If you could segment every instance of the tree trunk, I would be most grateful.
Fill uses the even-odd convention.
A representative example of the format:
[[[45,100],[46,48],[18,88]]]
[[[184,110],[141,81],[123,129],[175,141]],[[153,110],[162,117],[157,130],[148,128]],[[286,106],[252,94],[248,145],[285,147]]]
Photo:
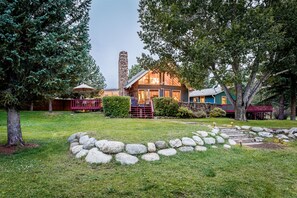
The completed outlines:
[[[285,106],[284,108],[284,96],[285,95],[281,94],[279,104],[279,111],[278,118],[276,119],[280,120],[284,120],[285,116],[284,115]]]
[[[246,121],[247,121],[246,114],[246,108],[243,106],[236,106],[235,109],[235,120]]]
[[[234,109],[235,111],[235,120],[246,121],[247,121],[246,116],[246,108],[244,104],[245,104],[243,100],[243,96],[242,92],[243,94],[242,85],[240,84],[235,84],[236,92],[236,101]]]
[[[33,111],[34,109],[34,104],[35,103],[31,102],[30,109],[30,111]]]
[[[18,110],[17,111],[15,107],[11,107],[7,108],[7,130],[8,138],[7,145],[12,146],[19,145],[23,146],[24,144],[24,142],[22,138],[22,135],[20,121],[20,114]]]
[[[52,106],[52,100],[50,98],[49,103],[49,112],[51,113],[53,111]]]
[[[296,119],[296,84],[297,78],[296,80],[296,75],[292,74],[291,75],[291,94],[290,92],[291,98],[291,106],[290,104],[291,114],[290,119],[295,121]]]

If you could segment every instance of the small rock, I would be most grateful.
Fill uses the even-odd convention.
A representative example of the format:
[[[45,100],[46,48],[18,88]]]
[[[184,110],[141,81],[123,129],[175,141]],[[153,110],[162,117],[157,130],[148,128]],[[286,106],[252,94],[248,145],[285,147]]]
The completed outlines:
[[[252,138],[253,137],[257,136],[257,133],[250,131],[249,134]]]
[[[212,145],[211,148],[217,149],[218,147],[214,145]]]
[[[275,136],[277,137],[275,138],[282,139],[289,139],[289,137],[283,134],[279,134]]]
[[[231,149],[231,146],[227,144],[224,144],[223,148],[224,147],[226,149]]]
[[[104,142],[99,148],[102,152],[110,154],[114,154],[122,152],[124,149],[124,145],[125,147],[124,143],[117,141],[106,141],[108,142]]]
[[[82,146],[83,145],[89,140],[89,136],[87,135],[85,135],[79,138],[79,142]]]
[[[254,138],[255,142],[263,142],[264,138],[260,137],[256,137]]]
[[[77,142],[72,142],[70,145],[70,150],[75,146],[79,145],[79,143]]]
[[[263,128],[259,127],[253,127],[252,126],[251,131],[256,132],[263,132],[264,131]]]
[[[85,162],[92,163],[97,163],[99,164],[104,163],[108,163],[112,160],[112,156],[110,155],[105,154],[102,152],[97,149],[99,148],[92,148],[88,153],[85,159],[87,161]]]
[[[155,161],[160,160],[160,158],[158,154],[156,153],[148,153],[143,155],[142,154],[141,158],[146,161]]]
[[[71,152],[75,155],[83,149],[83,145],[78,145],[76,146],[75,146],[71,148]]]
[[[293,134],[288,134],[288,137],[294,139],[297,137],[297,133]]]
[[[297,134],[297,128],[292,128],[287,132],[295,134],[296,132]]]
[[[196,146],[195,149],[197,151],[202,151],[202,152],[207,150],[207,147],[203,146]]]
[[[199,135],[201,137],[207,137],[208,136],[208,132],[204,131],[198,131],[196,132],[198,136]]]
[[[75,134],[77,133],[73,134],[70,136],[69,137],[67,140],[67,142],[71,143],[75,141],[79,141],[78,140],[76,137],[77,134]]]
[[[87,135],[87,133],[85,132],[80,132],[76,133],[76,138],[79,139],[83,136]]]
[[[214,133],[210,132],[209,135],[213,137],[217,136],[216,135],[216,133]]]
[[[194,150],[195,149],[191,146],[183,146],[179,148],[178,149],[182,152],[190,152]]]
[[[194,140],[190,138],[186,137],[183,137],[182,140],[182,144],[186,146],[196,146],[196,144]]]
[[[235,126],[233,127],[237,130],[241,130],[241,127],[239,126]]]
[[[182,141],[179,139],[173,139],[175,140],[170,140],[169,143],[172,148],[176,148],[182,146]]]
[[[100,140],[95,142],[95,145],[100,151],[101,149],[104,145],[104,144],[108,142],[108,140]]]
[[[81,158],[87,155],[89,151],[90,150],[82,149],[81,151],[77,153],[75,157],[77,158]]]
[[[221,133],[220,136],[225,139],[229,139],[229,136],[227,134],[223,133]]]
[[[155,152],[156,151],[156,147],[154,143],[147,143],[148,152]]]
[[[158,151],[158,154],[166,156],[171,156],[176,154],[177,153],[175,149],[171,148],[167,149],[163,149]]]
[[[270,133],[268,132],[267,132],[259,132],[258,135],[262,137],[266,137],[269,138],[274,136]]]
[[[193,139],[197,144],[202,146],[203,144],[204,146],[204,141],[198,136],[192,136]]]
[[[266,132],[272,133],[274,131],[268,128],[264,128],[262,129]]]
[[[248,130],[252,127],[248,126],[241,126],[241,129],[246,130]]]
[[[84,143],[83,147],[84,149],[88,149],[88,150],[95,146],[96,139],[94,138],[89,138],[87,142],[85,143]]]
[[[287,142],[286,143],[291,141],[287,139],[284,139],[283,142]]]
[[[155,144],[157,149],[163,149],[167,148],[167,145],[165,141],[156,141]]]
[[[116,161],[120,162],[123,165],[130,165],[135,164],[139,161],[137,157],[130,155],[126,153],[119,153],[115,155],[115,157]]]
[[[284,133],[284,130],[282,129],[278,129],[276,130],[272,133],[277,134]]]
[[[203,139],[206,145],[207,144],[211,144],[209,145],[214,144],[216,143],[216,141],[213,137],[209,137],[207,138],[203,138]]]
[[[282,131],[286,134],[289,134],[290,132],[290,130],[286,129],[285,129]]]
[[[220,136],[216,136],[216,139],[217,143],[222,144],[225,142],[224,138],[223,138]]]
[[[147,153],[147,149],[146,146],[145,146],[141,144],[127,144],[126,146],[126,150],[128,154],[132,154],[133,155],[138,154],[142,154]]]
[[[228,143],[231,145],[236,145],[236,142],[234,140],[230,139],[229,138]]]
[[[220,130],[219,128],[214,128],[214,130],[213,128],[211,132],[215,134],[217,134],[221,131]]]

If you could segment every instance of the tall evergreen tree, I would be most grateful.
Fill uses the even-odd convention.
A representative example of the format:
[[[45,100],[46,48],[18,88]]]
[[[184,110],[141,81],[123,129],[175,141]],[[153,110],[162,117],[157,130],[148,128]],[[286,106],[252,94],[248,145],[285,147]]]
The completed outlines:
[[[32,1],[22,0],[2,0],[0,3],[0,48],[0,100],[7,111],[7,121],[8,145],[23,145],[24,143],[22,136],[20,121],[19,107],[22,102],[32,99],[31,96],[46,96],[58,94],[69,88],[70,84],[75,82],[79,73],[84,70],[83,61],[88,54],[90,47],[88,35],[88,30],[89,12],[91,0],[36,0]]]
[[[142,60],[142,64],[153,65],[158,65],[155,67],[169,69],[175,66],[175,70],[194,88],[200,88],[210,71],[216,80],[224,90],[235,110],[235,119],[240,120],[246,120],[246,110],[259,90],[263,82],[271,75],[271,71],[265,70],[267,63],[273,61],[275,57],[274,50],[282,38],[280,31],[280,25],[275,23],[271,6],[264,1],[253,0],[203,1],[156,0],[141,0],[139,6],[139,14],[142,31],[139,32],[139,36],[145,44],[145,48],[155,57],[160,58],[156,62],[151,56],[143,55]],[[234,87],[236,98],[232,98],[229,87]]]

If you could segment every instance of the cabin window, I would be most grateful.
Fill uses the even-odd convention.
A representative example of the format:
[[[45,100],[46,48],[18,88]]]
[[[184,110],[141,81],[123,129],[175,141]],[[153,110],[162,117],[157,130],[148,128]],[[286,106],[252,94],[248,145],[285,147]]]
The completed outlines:
[[[181,86],[181,84],[178,79],[179,78],[171,76],[167,73],[165,73],[164,76],[164,83],[165,85],[176,86]]]
[[[200,96],[200,103],[205,103],[205,96]]]
[[[172,98],[177,101],[181,101],[181,91],[172,91]]]
[[[170,90],[164,90],[164,97],[170,97]]]
[[[224,104],[222,105],[227,104],[227,100],[226,96],[222,96],[221,99],[221,104]]]
[[[140,83],[138,84],[151,85],[156,85],[160,84],[160,73],[157,73],[149,72],[138,81]]]
[[[159,97],[159,90],[138,90],[138,103],[141,104],[146,104],[148,103],[150,99],[152,99],[156,97]]]

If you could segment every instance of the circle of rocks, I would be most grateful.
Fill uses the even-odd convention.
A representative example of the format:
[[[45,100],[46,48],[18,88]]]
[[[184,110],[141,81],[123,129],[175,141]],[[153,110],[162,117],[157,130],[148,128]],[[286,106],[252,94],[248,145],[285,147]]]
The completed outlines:
[[[180,139],[178,138],[170,140],[168,142],[160,140],[155,142],[148,142],[146,145],[142,144],[126,144],[120,141],[104,140],[97,140],[84,132],[80,132],[73,134],[67,139],[70,144],[70,152],[77,158],[84,158],[87,163],[103,164],[111,162],[113,158],[122,165],[129,165],[136,164],[141,159],[145,161],[156,161],[160,160],[160,156],[172,156],[177,154],[177,150],[181,152],[205,152],[209,148],[218,148],[217,145],[221,145],[225,149],[230,149],[239,142],[243,141],[227,134],[234,134],[235,131],[245,134],[252,138],[252,142],[262,142],[266,138],[276,138],[285,142],[297,139],[297,128],[285,129],[280,129],[274,130],[266,128],[245,126],[236,126],[232,128],[220,128],[216,127],[211,130],[211,132],[199,131],[193,132],[193,137],[184,137]]]
[[[177,151],[184,152],[195,152],[193,151],[201,152],[208,151],[206,145],[210,145],[213,148],[219,148],[214,144],[221,144],[223,148],[228,149],[237,144],[234,140],[230,139],[228,135],[220,133],[220,129],[214,128],[211,132],[201,131],[193,132],[193,137],[186,137],[169,140],[168,142],[160,140],[155,142],[148,142],[146,145],[142,144],[127,144],[118,141],[104,140],[97,140],[84,132],[80,132],[73,134],[67,139],[70,144],[70,152],[77,158],[84,158],[86,162],[91,163],[100,164],[109,163],[113,158],[122,165],[127,165],[136,164],[141,159],[147,161],[155,161],[160,160],[160,156],[172,156],[177,154]]]

